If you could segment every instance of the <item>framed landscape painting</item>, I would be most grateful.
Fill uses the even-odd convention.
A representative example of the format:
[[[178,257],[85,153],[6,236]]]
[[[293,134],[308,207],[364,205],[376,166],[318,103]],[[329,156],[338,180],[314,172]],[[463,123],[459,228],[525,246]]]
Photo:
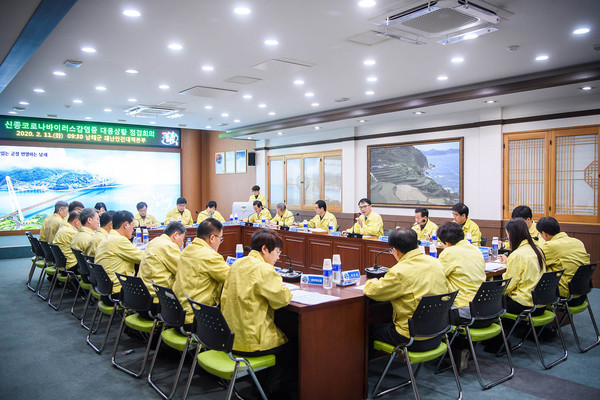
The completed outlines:
[[[463,201],[463,138],[453,138],[449,139],[396,144],[368,146],[368,196],[375,206],[425,206],[433,208],[450,208],[455,204]]]

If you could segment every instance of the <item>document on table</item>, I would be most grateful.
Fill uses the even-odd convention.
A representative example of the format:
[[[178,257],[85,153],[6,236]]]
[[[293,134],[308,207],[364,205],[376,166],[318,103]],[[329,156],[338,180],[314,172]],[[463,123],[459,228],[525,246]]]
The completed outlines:
[[[501,263],[493,262],[487,262],[485,265],[485,271],[488,272],[494,272],[499,270],[505,267],[505,264]]]
[[[312,292],[301,290],[296,290],[292,292],[292,301],[295,302],[308,305],[314,305],[331,301],[340,299],[340,297],[328,295]]]
[[[357,290],[363,291],[365,284],[358,286],[358,285],[356,286],[351,287],[354,289],[359,289]]]
[[[301,288],[297,285],[291,284],[292,283],[283,282],[283,286],[287,287],[290,291],[298,290]]]

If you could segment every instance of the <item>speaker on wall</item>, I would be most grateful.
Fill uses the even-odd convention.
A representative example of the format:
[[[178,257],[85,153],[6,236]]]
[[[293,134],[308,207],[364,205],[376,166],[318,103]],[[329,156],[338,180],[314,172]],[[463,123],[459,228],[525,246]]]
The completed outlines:
[[[256,153],[254,152],[248,152],[248,166],[255,166],[256,164]]]

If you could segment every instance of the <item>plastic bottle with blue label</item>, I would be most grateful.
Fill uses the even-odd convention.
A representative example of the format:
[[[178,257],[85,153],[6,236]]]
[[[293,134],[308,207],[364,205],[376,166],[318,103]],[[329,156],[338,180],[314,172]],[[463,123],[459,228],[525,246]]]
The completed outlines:
[[[139,246],[141,243],[142,234],[141,232],[141,228],[137,227],[139,228],[136,228],[135,233],[134,244],[135,246]]]
[[[433,241],[430,245],[429,250],[429,255],[435,258],[437,258],[437,250],[436,246],[434,242]]]
[[[497,259],[498,258],[499,242],[498,237],[493,237],[492,241],[491,256],[493,259]]]
[[[185,247],[189,247],[187,246],[191,245],[192,241],[191,238],[187,238],[187,240],[185,246]]]
[[[329,222],[328,231],[329,235],[333,235],[334,230],[333,223],[332,221]]]
[[[472,243],[472,235],[470,232],[466,234],[466,240],[470,243]]]
[[[431,240],[433,244],[437,247],[437,240],[438,242],[437,236],[437,232],[435,229],[432,233]]]
[[[334,254],[332,258],[332,275],[333,283],[340,283],[342,279],[341,270],[341,259],[339,254]]]
[[[148,244],[149,238],[149,234],[147,229],[145,227],[142,232],[143,242],[144,246]]]
[[[237,225],[238,225],[238,221],[239,222],[237,214],[233,214],[234,218],[234,224]]]
[[[323,266],[323,288],[326,289],[331,289],[333,285],[332,280],[332,264],[331,259],[324,259]]]
[[[303,223],[303,232],[308,232],[308,224],[307,220],[304,220]]]
[[[242,244],[238,244],[237,243],[235,252],[236,254],[236,259],[242,258],[244,256],[243,251],[243,246]]]
[[[261,223],[260,226],[262,227],[266,227],[266,221],[264,215],[261,219]]]
[[[234,215],[232,214],[230,214],[230,218],[229,219],[230,225],[233,225],[234,221]]]

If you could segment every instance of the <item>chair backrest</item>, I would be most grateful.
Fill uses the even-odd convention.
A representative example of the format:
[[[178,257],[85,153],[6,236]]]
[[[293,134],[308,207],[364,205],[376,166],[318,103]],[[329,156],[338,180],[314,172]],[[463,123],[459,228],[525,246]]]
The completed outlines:
[[[54,263],[54,257],[48,243],[40,240],[39,243],[41,248],[42,248],[44,255],[44,259],[45,259],[47,263]]]
[[[49,246],[51,250],[52,254],[54,258],[56,268],[65,268],[66,266],[66,258],[63,253],[59,246],[54,244],[50,244]]]
[[[85,261],[86,267],[88,274],[87,278],[91,284],[94,289],[96,288],[96,280],[94,274],[93,274],[91,269],[90,264],[93,264],[93,257],[91,261],[90,262],[90,258],[84,255],[82,255]]]
[[[534,305],[539,306],[543,306],[553,304],[557,301],[559,296],[558,291],[558,285],[564,271],[564,269],[559,271],[552,271],[544,273],[540,279],[532,293],[532,297]]]
[[[92,256],[87,255],[82,253],[83,256],[86,261],[89,262],[93,263],[95,262],[95,258]]]
[[[88,263],[88,266],[91,273],[95,280],[95,283],[93,282],[95,289],[100,295],[108,296],[108,295],[112,294],[113,283],[104,269],[103,265],[92,263]]]
[[[31,233],[27,231],[25,233],[30,243],[33,252],[35,256],[44,258],[46,256],[45,255],[39,243],[38,239],[34,237]]]
[[[117,278],[121,284],[123,291],[123,296],[121,300],[122,305],[127,308],[132,309],[139,313],[149,311],[153,301],[152,297],[143,281],[140,277],[126,275],[115,272]]]
[[[86,261],[81,251],[76,249],[71,248],[72,251],[77,261],[77,262],[79,273],[82,277],[89,275],[89,272]]]
[[[181,305],[178,299],[172,289],[152,283],[159,301],[160,306],[159,319],[163,321],[167,326],[178,328],[183,326],[185,322],[186,310]]]
[[[195,318],[194,333],[200,343],[209,349],[221,351],[228,353],[232,351],[235,334],[230,330],[224,317],[218,307],[206,305],[195,301],[186,296],[193,310]]]
[[[504,280],[483,281],[473,299],[469,304],[470,308],[471,317],[477,320],[492,319],[504,314],[506,307],[506,300],[504,294],[506,287],[512,278]]]
[[[581,265],[576,271],[568,285],[569,287],[569,292],[573,295],[581,296],[582,295],[587,295],[591,291],[592,285],[591,279],[594,272],[596,268],[598,263],[589,264]]]
[[[409,330],[411,337],[433,337],[441,335],[451,329],[450,318],[450,309],[459,290],[453,292],[437,295],[426,296],[422,297],[412,317],[408,320]]]

